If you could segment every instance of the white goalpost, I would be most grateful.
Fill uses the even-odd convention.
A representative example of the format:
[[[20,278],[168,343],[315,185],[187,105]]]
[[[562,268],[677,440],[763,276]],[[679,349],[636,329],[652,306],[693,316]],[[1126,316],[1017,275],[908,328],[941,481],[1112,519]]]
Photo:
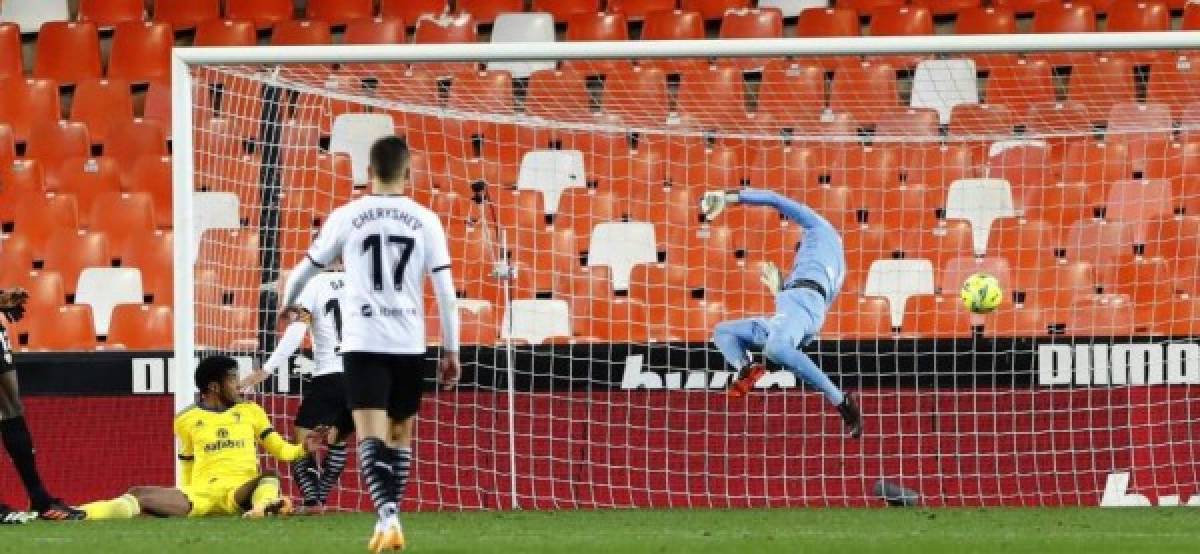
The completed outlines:
[[[282,283],[332,209],[367,191],[367,150],[378,136],[402,135],[414,155],[410,195],[439,214],[447,231],[463,323],[464,382],[453,392],[428,390],[416,435],[414,480],[406,510],[884,505],[879,489],[903,488],[929,506],[1162,505],[1199,504],[1200,345],[1195,340],[1200,303],[1200,32],[856,38],[175,49],[172,76],[175,255],[175,395],[177,408],[193,402],[191,371],[198,354],[228,352],[249,367],[262,362],[274,347]],[[698,218],[698,201],[705,190],[770,189],[811,206],[842,232],[849,273],[816,341],[803,348],[836,384],[860,397],[867,420],[863,439],[845,438],[836,412],[787,370],[775,366],[746,399],[730,399],[723,391],[732,376],[710,339],[716,322],[773,314],[774,301],[757,282],[759,262],[789,268],[801,229],[769,209],[733,207],[712,223]],[[253,396],[287,432],[312,363],[303,354]],[[970,314],[957,300],[962,280],[977,271],[997,276],[1005,302],[991,315]],[[349,510],[369,507],[353,460],[330,502]],[[439,340],[430,336],[430,377]],[[437,317],[427,290],[428,321]]]

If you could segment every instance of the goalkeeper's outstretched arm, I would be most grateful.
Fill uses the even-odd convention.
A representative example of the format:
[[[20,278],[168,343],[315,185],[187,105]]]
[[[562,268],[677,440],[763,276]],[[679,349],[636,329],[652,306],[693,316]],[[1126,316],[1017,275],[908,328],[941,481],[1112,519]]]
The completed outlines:
[[[800,225],[807,230],[832,229],[832,225],[813,210],[804,204],[770,191],[746,188],[737,192],[737,202],[748,205],[773,207],[786,217]]]

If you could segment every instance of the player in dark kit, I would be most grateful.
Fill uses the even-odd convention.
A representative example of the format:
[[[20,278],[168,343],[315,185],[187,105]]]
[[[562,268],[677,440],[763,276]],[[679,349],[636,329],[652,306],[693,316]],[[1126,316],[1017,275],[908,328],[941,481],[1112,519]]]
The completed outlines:
[[[0,289],[0,438],[19,475],[30,501],[30,509],[42,519],[55,520],[68,520],[83,519],[84,512],[68,505],[51,495],[43,484],[36,466],[34,444],[24,417],[24,408],[20,399],[17,375],[13,361],[6,325],[21,320],[25,313],[25,305],[29,294],[21,288]],[[12,517],[7,507],[0,505],[0,518],[6,523],[14,523],[21,518]]]

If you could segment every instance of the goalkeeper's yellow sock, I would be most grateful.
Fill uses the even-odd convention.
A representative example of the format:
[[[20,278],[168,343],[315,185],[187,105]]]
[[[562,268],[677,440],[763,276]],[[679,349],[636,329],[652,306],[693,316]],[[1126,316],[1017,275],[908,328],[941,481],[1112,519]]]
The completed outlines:
[[[140,505],[137,499],[131,495],[127,494],[113,499],[93,502],[80,506],[86,512],[86,519],[93,520],[116,519],[127,519],[132,518],[140,514]]]
[[[278,499],[281,495],[281,487],[278,477],[264,476],[259,481],[252,494],[251,500],[252,506],[260,506],[270,501]]]

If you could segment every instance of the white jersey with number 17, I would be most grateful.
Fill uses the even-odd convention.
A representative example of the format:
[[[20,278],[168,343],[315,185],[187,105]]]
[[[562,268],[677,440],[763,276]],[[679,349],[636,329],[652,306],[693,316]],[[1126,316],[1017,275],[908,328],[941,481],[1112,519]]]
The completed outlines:
[[[343,322],[342,351],[399,354],[416,354],[426,352],[426,340],[423,298],[423,280],[430,273],[450,269],[450,260],[444,229],[435,213],[405,196],[368,195],[355,200],[335,210],[323,226],[308,253],[311,263],[324,267],[339,258],[343,260],[346,285],[345,302],[342,308]]]
[[[310,280],[298,297],[297,303],[312,315],[309,325],[313,340],[313,351],[316,367],[312,375],[317,376],[343,372],[343,366],[340,354],[340,345],[343,329],[342,306],[344,302],[343,297],[346,288],[344,274],[340,272],[322,272]]]

